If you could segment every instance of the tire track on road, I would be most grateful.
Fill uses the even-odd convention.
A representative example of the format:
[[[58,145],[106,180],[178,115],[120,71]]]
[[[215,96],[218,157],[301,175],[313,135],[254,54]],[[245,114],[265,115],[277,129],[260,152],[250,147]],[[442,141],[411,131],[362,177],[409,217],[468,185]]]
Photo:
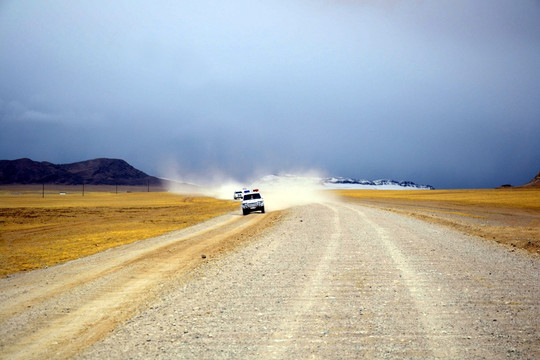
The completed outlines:
[[[401,277],[394,277],[392,288],[398,291],[403,287],[407,290],[402,300],[412,299],[415,312],[411,312],[411,319],[403,319],[401,323],[410,325],[406,339],[416,333],[416,338],[407,346],[411,357],[414,353],[413,348],[420,346],[427,349],[424,353],[437,358],[534,358],[539,355],[540,334],[538,320],[540,313],[540,268],[538,260],[523,254],[514,253],[497,244],[488,242],[421,221],[385,211],[353,205],[348,207],[361,215],[374,231],[381,245],[391,257]],[[404,305],[400,305],[396,317],[405,310]],[[374,279],[374,284],[382,279]],[[423,338],[427,344],[422,345]]]
[[[75,281],[69,276],[59,276],[54,279],[59,282],[50,289],[44,283],[41,287],[32,285],[33,292],[21,291],[22,297],[14,296],[14,301],[7,300],[2,306],[0,357],[14,359],[49,358],[66,358],[101,338],[118,324],[131,316],[141,306],[150,301],[164,284],[176,282],[183,274],[201,263],[201,254],[205,252],[209,256],[218,256],[221,252],[230,250],[238,241],[230,238],[241,238],[248,239],[259,231],[258,227],[267,226],[279,215],[275,213],[271,215],[255,215],[247,217],[229,216],[217,222],[209,222],[206,226],[182,236],[168,234],[151,240],[108,252],[95,258],[108,260],[98,262],[89,268],[85,265],[80,268],[93,270]],[[36,279],[40,278],[40,273],[36,273]],[[58,271],[62,271],[63,267],[58,267]],[[74,263],[75,269],[79,263]]]
[[[72,272],[72,275],[63,281],[56,282],[54,275],[36,280],[32,283],[17,286],[17,289],[10,288],[8,283],[2,284],[1,289],[3,292],[1,299],[2,303],[9,303],[9,310],[2,306],[0,310],[0,322],[6,318],[53,297],[79,286],[83,283],[90,283],[96,279],[105,277],[117,271],[122,268],[141,261],[141,256],[147,256],[152,251],[156,252],[167,251],[167,247],[175,244],[178,240],[178,235],[168,234],[159,237],[159,241],[154,243],[151,249],[148,245],[141,249],[135,246],[123,247],[115,249],[115,251],[125,253],[117,257],[108,259],[108,263],[103,263],[100,269],[91,268],[92,264],[84,263],[77,267],[77,272]],[[222,217],[223,221],[213,227],[196,231],[190,235],[182,237],[182,241],[189,241],[214,230],[216,226],[225,227],[231,224],[238,219],[230,215]],[[47,291],[32,291],[37,287],[41,287],[44,280],[47,285]],[[69,267],[69,265],[64,264],[59,267]],[[148,239],[144,241],[150,242],[155,239]]]
[[[384,227],[368,217],[364,211],[350,206],[344,206],[348,209],[355,212],[361,218],[363,223],[367,224],[375,231],[376,236],[373,240],[379,242],[385,249],[393,264],[399,272],[399,281],[404,283],[407,289],[408,294],[420,316],[420,324],[423,329],[410,329],[414,332],[424,334],[430,353],[429,357],[442,358],[459,358],[458,354],[455,352],[457,340],[446,334],[445,330],[449,325],[444,323],[439,316],[438,309],[430,305],[433,303],[443,303],[442,299],[446,295],[439,291],[438,294],[432,291],[428,293],[425,290],[429,280],[422,276],[420,272],[414,268],[409,260],[403,253],[396,244],[394,240],[396,234],[389,234],[388,230]],[[410,324],[415,327],[415,321]],[[388,228],[388,222],[384,225]]]
[[[310,319],[309,313],[313,311],[313,307],[318,305],[321,295],[327,285],[327,280],[331,263],[335,257],[340,244],[341,234],[341,227],[340,218],[336,207],[327,204],[323,204],[327,209],[331,210],[331,216],[330,220],[326,219],[330,224],[330,234],[323,250],[317,253],[321,255],[316,265],[309,268],[310,273],[307,277],[307,281],[303,283],[303,288],[300,293],[295,298],[294,304],[290,306],[285,318],[281,319],[279,329],[273,333],[272,337],[263,352],[263,357],[284,358],[285,354],[289,349],[284,343],[292,344],[298,339],[305,335],[300,333],[310,327],[311,331],[315,328],[320,327],[320,324],[306,324],[306,319]],[[319,329],[319,332],[323,334],[326,330]]]
[[[538,328],[540,267],[537,260],[509,252],[494,245],[450,230],[382,210],[338,203],[301,206],[287,210],[281,222],[244,248],[197,270],[197,275],[182,286],[173,289],[150,307],[119,327],[108,337],[77,358],[84,359],[107,358],[242,359],[295,359],[316,358],[349,359],[370,358],[403,359],[450,358],[538,358],[540,339]]]

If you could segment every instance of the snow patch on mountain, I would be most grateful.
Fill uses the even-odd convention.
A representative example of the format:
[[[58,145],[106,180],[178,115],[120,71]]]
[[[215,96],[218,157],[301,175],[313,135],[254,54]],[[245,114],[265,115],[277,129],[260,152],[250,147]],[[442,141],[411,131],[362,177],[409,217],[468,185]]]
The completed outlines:
[[[363,179],[361,180],[339,177],[322,178],[321,182],[324,187],[330,189],[365,189],[388,190],[432,190],[435,188],[430,185],[420,185],[410,181],[398,181],[386,179],[381,179],[372,181]]]
[[[420,185],[410,181],[398,181],[386,179],[381,179],[372,181],[363,179],[359,180],[350,178],[337,177],[302,176],[290,174],[285,174],[281,175],[268,175],[261,178],[253,183],[254,186],[263,187],[274,187],[278,186],[299,187],[303,187],[308,186],[312,188],[327,189],[362,189],[385,190],[433,190],[434,188],[429,185]]]

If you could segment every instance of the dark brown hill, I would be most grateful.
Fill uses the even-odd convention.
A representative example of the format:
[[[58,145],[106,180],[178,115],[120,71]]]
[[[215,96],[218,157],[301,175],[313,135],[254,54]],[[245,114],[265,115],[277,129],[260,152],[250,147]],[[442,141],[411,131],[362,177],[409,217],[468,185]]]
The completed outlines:
[[[540,189],[540,171],[530,182],[522,186],[525,187],[539,187]]]
[[[15,160],[0,160],[0,184],[28,184],[37,183],[74,185],[79,184],[108,185],[157,185],[161,184],[161,180],[136,169],[123,160],[115,159],[102,158],[68,164],[53,164],[49,162],[37,162],[26,158]]]

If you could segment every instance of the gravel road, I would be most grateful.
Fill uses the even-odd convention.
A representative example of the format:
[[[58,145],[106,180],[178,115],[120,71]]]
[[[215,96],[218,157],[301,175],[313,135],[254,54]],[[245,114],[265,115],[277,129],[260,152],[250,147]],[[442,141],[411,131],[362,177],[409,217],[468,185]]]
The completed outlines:
[[[525,253],[411,218],[370,207],[335,202],[297,207],[286,211],[277,224],[261,232],[246,246],[216,260],[207,262],[189,272],[189,279],[164,289],[150,306],[121,323],[103,339],[76,355],[80,359],[217,359],[303,359],[310,358],[355,359],[360,358],[531,359],[540,359],[540,260]],[[245,218],[264,218],[271,215],[253,214]]]

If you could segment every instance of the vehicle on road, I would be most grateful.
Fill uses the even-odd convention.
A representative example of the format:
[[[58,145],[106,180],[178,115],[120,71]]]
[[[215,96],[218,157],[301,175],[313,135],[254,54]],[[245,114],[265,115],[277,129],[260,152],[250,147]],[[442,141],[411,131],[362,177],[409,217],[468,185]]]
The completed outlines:
[[[243,198],[243,194],[242,190],[239,190],[234,192],[234,200],[241,199]]]
[[[256,188],[252,190],[244,193],[242,202],[241,207],[244,216],[254,211],[261,211],[261,213],[265,213],[264,200],[262,196]]]

